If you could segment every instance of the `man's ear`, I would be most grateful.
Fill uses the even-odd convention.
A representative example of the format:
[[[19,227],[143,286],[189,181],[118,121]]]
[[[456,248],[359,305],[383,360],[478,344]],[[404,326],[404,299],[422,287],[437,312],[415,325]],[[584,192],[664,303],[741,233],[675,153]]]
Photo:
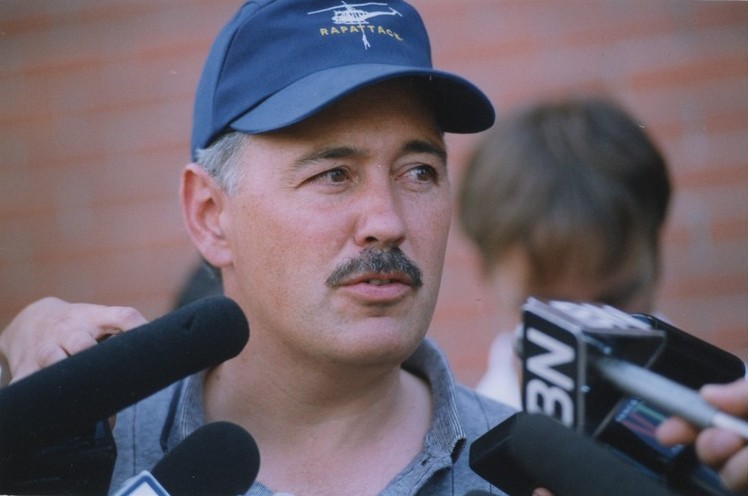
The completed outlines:
[[[194,244],[208,263],[217,268],[225,267],[232,262],[232,257],[230,247],[224,231],[223,218],[225,193],[212,177],[199,165],[191,163],[184,168],[181,179],[180,194],[183,216],[185,224]]]

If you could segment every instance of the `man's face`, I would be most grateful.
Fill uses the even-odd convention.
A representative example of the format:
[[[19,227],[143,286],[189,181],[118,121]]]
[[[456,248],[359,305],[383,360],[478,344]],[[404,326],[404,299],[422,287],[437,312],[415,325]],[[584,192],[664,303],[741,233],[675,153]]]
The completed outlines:
[[[250,321],[253,339],[299,355],[360,364],[401,361],[415,349],[429,326],[438,292],[450,220],[450,198],[443,138],[431,113],[406,84],[390,82],[362,90],[309,119],[284,130],[249,137],[239,159],[243,174],[238,190],[224,200],[222,219],[232,255],[231,265],[223,268],[227,294],[240,302]],[[347,261],[362,262],[346,267]]]

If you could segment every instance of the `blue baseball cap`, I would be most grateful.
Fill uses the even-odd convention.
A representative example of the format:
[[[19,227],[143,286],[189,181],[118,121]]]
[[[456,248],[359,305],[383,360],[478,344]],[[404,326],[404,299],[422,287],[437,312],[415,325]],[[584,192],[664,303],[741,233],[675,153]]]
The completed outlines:
[[[421,17],[413,7],[400,0],[352,3],[341,0],[251,0],[246,2],[217,36],[206,61],[196,94],[191,145],[193,160],[198,149],[207,147],[220,136],[231,130],[254,134],[280,129],[308,118],[339,99],[368,85],[393,78],[414,77],[421,80],[443,131],[457,133],[480,132],[492,126],[495,116],[491,102],[476,86],[457,75],[433,69],[429,39]]]

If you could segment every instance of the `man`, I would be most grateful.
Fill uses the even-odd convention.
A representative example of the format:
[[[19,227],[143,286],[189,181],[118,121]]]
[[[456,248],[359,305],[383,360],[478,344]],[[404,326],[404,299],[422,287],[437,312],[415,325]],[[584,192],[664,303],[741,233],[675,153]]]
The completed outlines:
[[[443,356],[425,336],[436,302],[450,222],[450,195],[443,132],[478,132],[493,124],[493,109],[485,96],[468,81],[431,69],[427,35],[416,10],[400,1],[354,5],[324,1],[262,1],[246,3],[219,35],[209,55],[197,93],[192,141],[193,160],[182,173],[181,198],[186,227],[204,259],[220,272],[225,294],[238,302],[248,318],[253,337],[238,357],[171,387],[119,414],[115,430],[119,450],[112,490],[118,489],[126,478],[148,468],[203,423],[226,419],[244,427],[257,439],[262,459],[259,475],[249,495],[460,494],[490,486],[467,467],[469,443],[513,412],[454,383]],[[52,298],[36,303],[19,317],[75,314],[86,331],[84,338],[53,338],[45,363],[80,349],[113,330],[130,328],[143,318],[133,311],[85,305],[73,306]],[[8,352],[7,343],[25,325],[23,319],[6,329],[0,345],[17,374],[28,373],[36,366]]]
[[[599,97],[572,97],[563,99],[536,102],[503,117],[477,146],[468,164],[459,197],[461,226],[480,253],[486,281],[495,296],[490,302],[508,315],[520,316],[520,306],[530,297],[605,303],[628,312],[649,313],[653,310],[660,263],[660,240],[671,193],[671,186],[665,159],[638,123],[616,104]],[[512,331],[498,333],[491,347],[488,370],[477,386],[478,391],[520,409],[519,381],[515,369]]]

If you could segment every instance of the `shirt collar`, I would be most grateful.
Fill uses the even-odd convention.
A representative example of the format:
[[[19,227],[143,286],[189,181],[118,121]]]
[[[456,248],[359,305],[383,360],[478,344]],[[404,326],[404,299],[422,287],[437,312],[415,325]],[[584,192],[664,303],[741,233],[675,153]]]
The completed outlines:
[[[433,410],[431,427],[427,433],[423,449],[433,455],[442,456],[448,453],[454,461],[459,454],[466,439],[466,435],[459,420],[454,379],[451,371],[443,354],[429,339],[425,339],[416,351],[403,365],[404,369],[425,379],[431,388],[434,410]]]

